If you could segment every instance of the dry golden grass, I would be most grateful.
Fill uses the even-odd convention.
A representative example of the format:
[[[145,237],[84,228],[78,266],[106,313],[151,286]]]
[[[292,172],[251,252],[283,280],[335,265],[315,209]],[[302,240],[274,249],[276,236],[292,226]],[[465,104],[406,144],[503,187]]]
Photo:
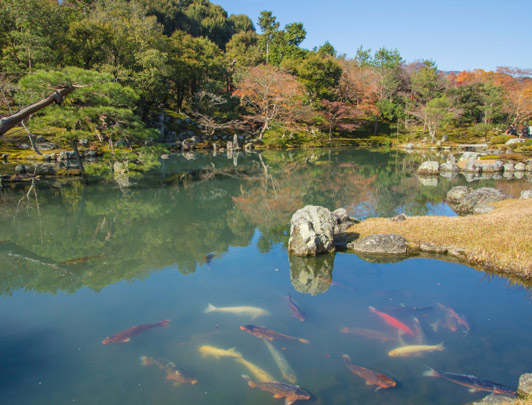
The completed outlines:
[[[361,238],[372,234],[389,233],[400,234],[410,242],[419,243],[429,243],[435,245],[460,248],[465,251],[466,259],[470,264],[491,270],[515,274],[526,279],[532,278],[532,199],[511,199],[493,203],[495,209],[492,213],[463,217],[409,217],[403,222],[393,222],[387,218],[372,218],[350,227],[349,232],[359,233]]]

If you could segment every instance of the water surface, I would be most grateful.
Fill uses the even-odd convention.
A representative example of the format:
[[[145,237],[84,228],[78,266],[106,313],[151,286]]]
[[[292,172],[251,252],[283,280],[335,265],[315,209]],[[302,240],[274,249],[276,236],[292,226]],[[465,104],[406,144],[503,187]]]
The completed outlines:
[[[516,388],[519,375],[532,369],[532,308],[528,289],[463,265],[426,258],[415,258],[395,263],[369,263],[352,254],[342,253],[311,259],[289,258],[287,251],[289,220],[294,211],[308,204],[347,208],[353,216],[432,215],[454,215],[443,201],[449,188],[469,183],[461,175],[453,179],[439,178],[437,185],[424,185],[414,173],[422,158],[401,153],[346,151],[274,152],[238,156],[238,160],[204,155],[174,156],[143,179],[130,179],[128,188],[123,181],[98,181],[87,187],[76,181],[42,181],[1,191],[0,198],[0,313],[4,326],[0,332],[0,349],[3,353],[0,371],[0,402],[17,404],[110,403],[268,404],[284,402],[268,393],[249,387],[240,375],[249,372],[231,358],[200,357],[198,346],[210,345],[226,349],[233,347],[247,359],[282,381],[281,374],[263,341],[239,329],[240,325],[253,324],[310,340],[309,345],[288,341],[273,341],[295,371],[298,384],[312,395],[309,404],[433,404],[465,403],[485,396],[447,381],[421,376],[426,367],[458,373],[472,374]],[[367,308],[371,306],[384,311],[402,305],[434,308],[417,313],[428,345],[443,342],[446,350],[407,358],[390,358],[387,353],[399,345],[398,341],[382,341],[339,332],[343,327],[377,330],[396,340],[397,333]],[[383,372],[399,381],[398,389],[376,391],[346,369],[341,356],[346,352],[355,364]],[[160,368],[141,366],[139,359],[143,355],[168,359],[199,383],[173,386]],[[170,327],[150,329],[126,343],[101,345],[104,338],[135,325],[160,321],[170,319]],[[209,303],[219,306],[249,305],[263,308],[271,314],[256,319],[228,314],[203,312]],[[472,331],[450,330],[437,302],[466,315]],[[483,180],[472,185],[499,187],[514,196],[531,185],[526,178],[519,180]],[[285,297],[289,294],[307,313],[304,323],[292,316]],[[411,325],[411,315],[398,318]],[[431,327],[440,319],[437,331]]]

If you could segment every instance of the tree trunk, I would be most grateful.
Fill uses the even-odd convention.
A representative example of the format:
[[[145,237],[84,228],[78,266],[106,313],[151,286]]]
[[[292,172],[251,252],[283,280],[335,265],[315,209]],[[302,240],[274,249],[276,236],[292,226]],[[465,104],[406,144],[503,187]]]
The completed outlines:
[[[376,116],[375,120],[374,129],[374,135],[377,136],[378,126],[378,119]]]
[[[84,170],[84,167],[77,147],[76,140],[72,138],[71,143],[72,147],[74,151],[80,170],[80,172],[84,180],[84,184],[88,184],[88,179]]]
[[[0,119],[0,135],[4,134],[10,129],[17,125],[32,114],[55,102],[59,104],[62,102],[63,97],[69,94],[79,86],[69,86],[55,91],[49,96],[20,110],[12,115]]]

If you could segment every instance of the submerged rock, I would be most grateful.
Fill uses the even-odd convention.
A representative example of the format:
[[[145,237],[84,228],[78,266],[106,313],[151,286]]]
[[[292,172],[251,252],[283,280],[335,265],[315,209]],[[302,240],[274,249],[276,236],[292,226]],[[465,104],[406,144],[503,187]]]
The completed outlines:
[[[385,255],[406,255],[407,251],[407,242],[405,238],[397,234],[374,234],[352,243],[348,244],[348,248],[353,250],[354,252],[362,254]]]
[[[482,188],[474,190],[466,186],[458,186],[451,189],[447,194],[446,200],[448,204],[454,211],[460,215],[473,214],[477,205],[483,206],[489,203],[503,200],[507,198],[505,194],[501,191],[493,188]],[[478,208],[478,212],[485,212],[486,208]]]
[[[309,205],[293,213],[291,224],[289,244],[289,251],[298,256],[315,256],[316,254],[335,252],[334,239],[334,234],[335,220],[329,210],[323,207]]]

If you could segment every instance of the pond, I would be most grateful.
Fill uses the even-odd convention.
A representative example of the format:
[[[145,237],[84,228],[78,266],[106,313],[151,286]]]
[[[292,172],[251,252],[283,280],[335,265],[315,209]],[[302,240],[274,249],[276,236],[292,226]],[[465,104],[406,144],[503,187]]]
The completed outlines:
[[[344,207],[355,217],[406,215],[455,215],[443,201],[452,186],[470,184],[461,176],[421,182],[414,173],[422,158],[416,155],[355,150],[256,152],[241,156],[175,155],[143,178],[97,181],[86,187],[78,181],[46,180],[5,189],[0,193],[0,315],[4,326],[0,331],[0,402],[14,404],[118,403],[139,404],[281,404],[285,401],[246,383],[243,374],[256,381],[267,373],[278,382],[294,381],[310,395],[309,404],[437,404],[464,403],[484,397],[488,392],[469,393],[467,388],[443,379],[422,376],[430,367],[440,372],[471,374],[516,389],[519,375],[532,369],[532,307],[528,288],[460,264],[419,257],[393,263],[371,263],[347,252],[307,259],[288,257],[289,217],[308,203],[333,209]],[[346,353],[353,364],[383,373],[397,381],[397,387],[377,390],[347,368],[342,357]],[[513,196],[530,187],[529,179],[486,179],[472,185],[496,187]],[[304,341],[279,337],[268,343],[241,328],[246,325],[260,326]],[[388,352],[400,347],[402,339],[406,345],[422,344],[434,347],[418,356],[392,357]],[[306,314],[301,322],[289,302],[295,303]]]

